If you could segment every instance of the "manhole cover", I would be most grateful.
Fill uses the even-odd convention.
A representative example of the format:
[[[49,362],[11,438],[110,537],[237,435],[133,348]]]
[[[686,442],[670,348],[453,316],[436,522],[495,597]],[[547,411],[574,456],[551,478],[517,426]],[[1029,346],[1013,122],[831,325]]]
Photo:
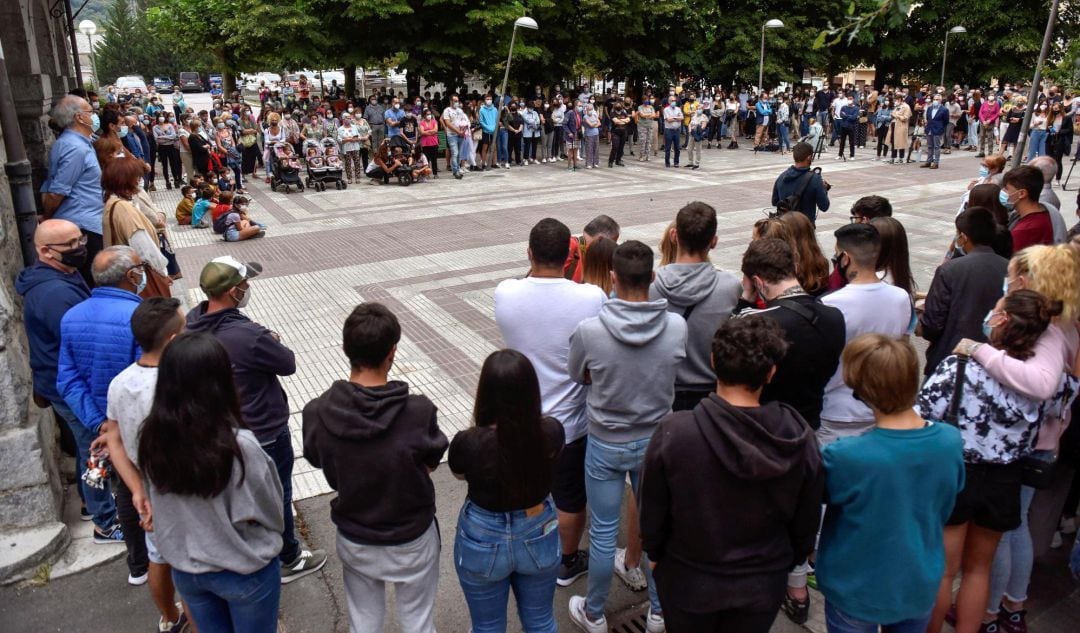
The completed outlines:
[[[648,602],[643,605],[631,608],[624,611],[610,619],[611,623],[610,628],[611,633],[646,633],[646,621],[648,610]]]

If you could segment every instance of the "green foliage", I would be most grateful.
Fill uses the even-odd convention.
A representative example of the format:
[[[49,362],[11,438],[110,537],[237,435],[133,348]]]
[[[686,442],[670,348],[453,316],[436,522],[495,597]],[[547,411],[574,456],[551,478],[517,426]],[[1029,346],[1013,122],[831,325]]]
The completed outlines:
[[[130,0],[111,0],[105,18],[98,28],[103,37],[94,50],[99,83],[112,83],[119,76],[130,74],[141,74],[149,83],[154,76],[167,76],[174,79],[181,70],[204,70],[210,61],[204,51],[192,51],[187,55],[183,55],[174,36],[175,31],[155,29],[142,11],[135,11]]]

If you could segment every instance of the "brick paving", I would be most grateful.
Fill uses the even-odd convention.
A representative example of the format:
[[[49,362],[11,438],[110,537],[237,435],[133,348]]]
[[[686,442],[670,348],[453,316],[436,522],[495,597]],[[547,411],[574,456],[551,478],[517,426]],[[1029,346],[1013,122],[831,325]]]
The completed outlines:
[[[591,217],[606,212],[622,225],[622,239],[639,239],[656,247],[663,230],[686,201],[702,200],[718,208],[721,235],[712,260],[721,268],[736,269],[749,238],[752,224],[768,208],[773,180],[790,162],[789,158],[743,150],[705,150],[701,170],[665,169],[661,158],[643,164],[628,156],[626,168],[567,171],[562,163],[469,174],[460,182],[448,177],[410,186],[357,184],[342,191],[275,193],[260,181],[250,183],[253,218],[268,225],[268,238],[228,245],[210,231],[173,226],[169,229],[187,278],[178,285],[191,306],[203,298],[196,279],[203,262],[226,253],[265,265],[246,313],[277,332],[297,354],[298,373],[283,380],[292,408],[291,431],[299,455],[299,412],[307,401],[324,391],[334,379],[347,377],[347,363],[340,349],[340,328],[351,309],[361,301],[380,301],[393,308],[402,322],[403,334],[393,375],[430,397],[439,406],[441,426],[449,436],[469,425],[476,379],[485,356],[503,345],[493,318],[493,290],[500,280],[524,275],[527,269],[526,242],[529,229],[540,217],[558,217],[578,235]],[[968,182],[976,176],[979,162],[971,151],[944,156],[939,170],[918,169],[916,164],[893,166],[873,161],[870,147],[856,161],[840,162],[826,156],[816,162],[831,185],[832,211],[819,216],[818,235],[824,252],[832,254],[834,228],[848,221],[850,205],[859,197],[873,193],[887,196],[908,232],[913,266],[920,288],[926,289],[952,232],[952,219]],[[330,491],[320,473],[298,457],[293,492],[300,500]],[[153,194],[169,216],[180,195],[176,189]],[[1070,226],[1075,219],[1075,196],[1059,192],[1065,203],[1062,210]]]

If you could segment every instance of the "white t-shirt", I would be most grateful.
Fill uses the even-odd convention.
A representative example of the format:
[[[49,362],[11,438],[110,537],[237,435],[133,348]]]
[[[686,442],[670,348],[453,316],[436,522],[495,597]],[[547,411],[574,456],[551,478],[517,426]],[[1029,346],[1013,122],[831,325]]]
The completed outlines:
[[[897,338],[906,334],[913,314],[910,296],[902,289],[883,282],[868,284],[851,284],[822,297],[822,303],[840,309],[844,317],[847,343],[862,333],[875,333]],[[845,423],[874,421],[870,407],[854,398],[852,390],[843,382],[843,366],[841,362],[833,376],[826,385],[821,420]]]
[[[107,418],[116,421],[127,454],[132,462],[137,466],[138,441],[139,433],[153,403],[158,375],[158,367],[144,367],[136,363],[132,363],[115,377],[110,383],[107,396]]]
[[[847,105],[849,101],[847,97],[841,96],[835,99],[831,105],[832,109],[833,119],[840,119],[840,113],[841,109]]]
[[[534,365],[539,381],[543,413],[563,423],[567,444],[586,435],[588,425],[585,408],[587,388],[570,379],[567,367],[570,336],[584,319],[597,316],[606,298],[599,286],[578,284],[566,279],[529,277],[524,279],[512,279],[501,282],[495,290],[495,318],[507,347],[524,353]]]

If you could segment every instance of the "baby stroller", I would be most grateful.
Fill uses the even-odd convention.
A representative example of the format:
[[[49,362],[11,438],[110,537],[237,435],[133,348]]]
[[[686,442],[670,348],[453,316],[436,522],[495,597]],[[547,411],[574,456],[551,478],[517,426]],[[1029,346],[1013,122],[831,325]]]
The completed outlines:
[[[407,165],[409,158],[413,152],[413,145],[406,140],[403,136],[398,135],[390,139],[389,148],[393,157],[396,150],[400,149],[400,158],[404,164],[394,170],[393,175],[398,181],[401,186],[410,186],[415,180],[415,175],[411,166]]]
[[[272,166],[271,173],[271,189],[276,192],[279,186],[284,186],[285,193],[291,193],[291,186],[296,186],[298,191],[303,191],[304,186],[300,176],[300,164],[296,157],[290,144],[284,141],[275,143],[271,157]]]
[[[324,191],[326,182],[334,182],[336,189],[344,189],[348,186],[343,177],[344,171],[338,143],[333,139],[328,137],[323,139],[321,143],[323,148],[326,171],[319,182]]]
[[[305,186],[316,190],[320,190],[320,182],[325,175],[327,168],[322,146],[316,139],[306,139],[303,144],[304,161],[306,166],[306,171]]]

